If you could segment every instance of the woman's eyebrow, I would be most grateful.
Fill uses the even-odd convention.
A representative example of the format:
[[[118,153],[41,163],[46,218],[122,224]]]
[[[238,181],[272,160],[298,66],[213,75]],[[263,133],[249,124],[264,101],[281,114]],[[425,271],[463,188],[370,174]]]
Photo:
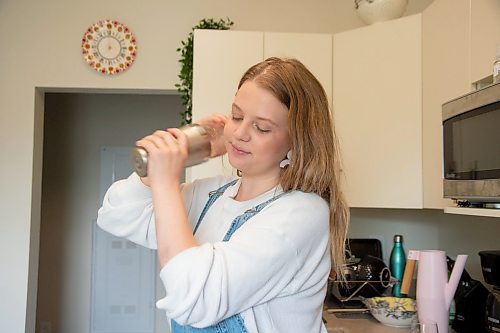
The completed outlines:
[[[243,112],[243,111],[235,102],[234,104],[233,102],[232,107],[235,108],[239,111]]]
[[[262,117],[256,117],[256,119],[260,121],[264,121],[268,122],[272,125],[276,127],[278,127],[278,125],[272,120],[268,118]],[[239,107],[236,103],[232,103],[232,107],[237,110],[243,113],[245,113],[244,112],[241,107]]]
[[[272,125],[276,127],[278,127],[278,126],[275,122],[268,118],[261,117],[257,117],[256,119],[262,121],[268,122]]]

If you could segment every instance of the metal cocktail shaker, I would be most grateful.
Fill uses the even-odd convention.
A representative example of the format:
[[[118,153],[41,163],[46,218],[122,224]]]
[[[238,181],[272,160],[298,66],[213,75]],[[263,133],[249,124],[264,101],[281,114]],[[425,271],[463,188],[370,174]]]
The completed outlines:
[[[210,158],[216,156],[214,146],[217,140],[222,137],[223,127],[217,128],[195,124],[191,124],[178,128],[185,133],[188,139],[188,157],[185,163],[185,167],[193,166],[205,162]],[[146,150],[140,147],[133,148],[130,156],[132,164],[136,173],[141,177],[147,177],[147,170],[148,156]]]

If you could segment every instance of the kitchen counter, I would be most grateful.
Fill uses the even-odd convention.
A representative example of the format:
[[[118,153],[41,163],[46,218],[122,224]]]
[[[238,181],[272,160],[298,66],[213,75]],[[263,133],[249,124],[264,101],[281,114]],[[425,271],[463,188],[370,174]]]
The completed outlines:
[[[359,333],[363,332],[372,333],[401,333],[410,332],[410,329],[390,327],[382,324],[378,321],[368,312],[349,312],[333,313],[328,311],[328,309],[338,309],[342,308],[336,299],[336,298],[330,295],[325,299],[323,315],[323,319],[326,321],[325,325],[329,333]],[[358,308],[361,306],[355,305],[353,306],[348,306],[345,308]]]
[[[339,318],[334,314],[324,311],[323,317],[326,321],[325,325],[329,333],[360,333],[364,332],[375,333],[401,333],[410,332],[410,329],[389,327],[380,323],[369,314],[357,314],[346,317]]]
[[[397,328],[384,325],[379,322],[368,313],[364,314],[354,314],[339,318],[334,313],[329,313],[325,310],[323,313],[323,317],[326,321],[325,325],[329,333],[405,333],[410,332],[410,328]],[[447,333],[456,333],[450,326]]]

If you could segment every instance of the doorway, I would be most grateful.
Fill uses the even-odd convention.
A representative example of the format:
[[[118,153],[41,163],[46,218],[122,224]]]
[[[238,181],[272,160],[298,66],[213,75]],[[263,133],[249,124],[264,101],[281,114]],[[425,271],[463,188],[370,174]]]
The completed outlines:
[[[173,94],[149,94],[45,93],[43,137],[43,155],[40,240],[37,303],[37,333],[43,328],[46,333],[61,332],[90,333],[90,307],[92,240],[93,225],[100,203],[100,159],[102,146],[132,147],[136,140],[160,128],[180,126],[180,113],[183,109],[179,95]],[[169,332],[164,313],[157,313],[156,332]],[[158,298],[162,297],[163,288],[159,282],[156,293]]]

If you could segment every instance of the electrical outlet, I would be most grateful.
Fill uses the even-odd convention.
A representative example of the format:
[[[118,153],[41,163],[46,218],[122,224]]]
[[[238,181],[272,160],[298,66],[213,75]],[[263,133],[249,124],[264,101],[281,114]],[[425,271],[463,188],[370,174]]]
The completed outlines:
[[[40,321],[40,324],[39,329],[40,327],[39,333],[52,333],[52,326],[50,321]]]

